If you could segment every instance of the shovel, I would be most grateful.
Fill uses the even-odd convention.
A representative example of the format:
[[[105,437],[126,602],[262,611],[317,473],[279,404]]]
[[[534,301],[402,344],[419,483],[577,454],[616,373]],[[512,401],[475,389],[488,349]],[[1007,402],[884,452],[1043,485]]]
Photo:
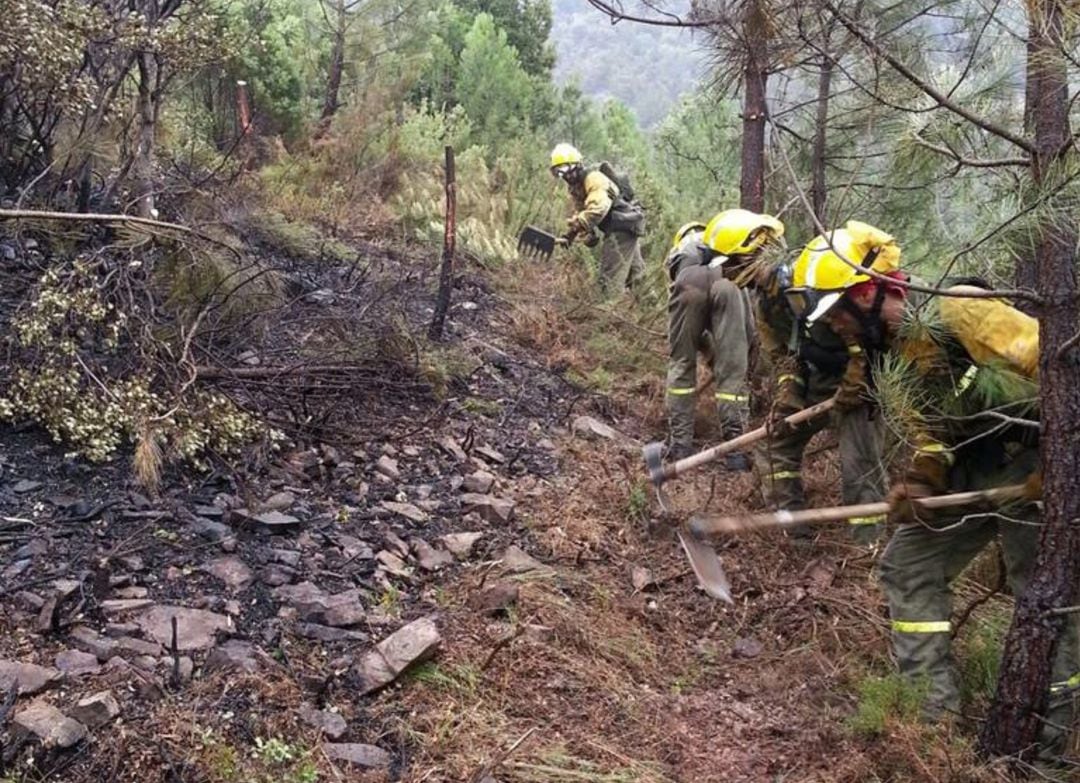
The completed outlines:
[[[671,512],[667,497],[662,488],[663,483],[702,465],[706,464],[725,454],[735,451],[763,439],[768,435],[769,427],[763,426],[759,428],[675,462],[666,464],[662,464],[663,444],[658,442],[648,444],[643,447],[642,453],[650,480],[654,488],[661,507],[665,512]],[[785,425],[794,426],[814,418],[831,410],[835,404],[832,398],[797,412],[782,420]]]
[[[716,563],[708,562],[708,573],[712,581],[705,591],[723,600],[733,604],[727,577],[713,549],[703,544],[703,540],[740,532],[798,525],[842,521],[858,517],[888,514],[891,504],[883,502],[793,511],[779,511],[761,514],[732,516],[712,515],[695,515],[687,525],[687,529],[696,542],[711,554]],[[926,498],[912,501],[916,509],[931,510],[954,508],[978,504],[998,506],[1023,498],[1026,487],[1021,484],[986,490],[965,492]],[[687,553],[696,574],[704,581],[688,548]]]
[[[532,225],[524,227],[520,235],[517,249],[522,256],[538,261],[549,261],[558,242],[555,236]]]

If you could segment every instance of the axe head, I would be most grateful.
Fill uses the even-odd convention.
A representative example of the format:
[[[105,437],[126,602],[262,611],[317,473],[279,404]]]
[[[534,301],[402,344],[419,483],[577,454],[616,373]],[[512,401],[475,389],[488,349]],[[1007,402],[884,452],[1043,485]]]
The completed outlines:
[[[642,449],[642,454],[650,481],[655,486],[659,487],[663,482],[662,461],[664,446],[662,442],[652,442],[645,445]]]
[[[556,236],[530,225],[525,227],[520,234],[517,251],[525,257],[540,261],[549,261],[556,246]]]
[[[727,603],[734,604],[731,592],[731,588],[718,556],[712,546],[699,540],[688,532],[681,529],[678,532],[679,539],[701,587],[711,596]]]

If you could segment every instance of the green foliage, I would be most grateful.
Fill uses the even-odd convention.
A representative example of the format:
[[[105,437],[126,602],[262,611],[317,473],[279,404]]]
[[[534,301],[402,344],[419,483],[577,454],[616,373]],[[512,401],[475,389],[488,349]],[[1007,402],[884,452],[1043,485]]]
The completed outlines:
[[[992,615],[974,617],[957,641],[961,695],[966,704],[989,700],[996,690],[1003,646],[1010,619],[1009,612],[1000,612]]]
[[[648,482],[644,478],[635,482],[631,488],[627,498],[626,507],[626,515],[627,519],[633,522],[640,522],[647,521],[650,501]]]
[[[873,736],[885,733],[890,723],[896,721],[909,723],[916,721],[927,693],[927,683],[923,681],[914,681],[897,674],[883,677],[871,676],[864,679],[859,685],[859,701],[856,713],[848,719],[848,726],[858,734]]]
[[[467,13],[477,15],[482,13],[489,15],[506,34],[508,43],[517,51],[523,70],[530,75],[545,81],[549,79],[555,60],[554,50],[548,39],[552,28],[552,13],[549,0],[458,0],[457,6]]]

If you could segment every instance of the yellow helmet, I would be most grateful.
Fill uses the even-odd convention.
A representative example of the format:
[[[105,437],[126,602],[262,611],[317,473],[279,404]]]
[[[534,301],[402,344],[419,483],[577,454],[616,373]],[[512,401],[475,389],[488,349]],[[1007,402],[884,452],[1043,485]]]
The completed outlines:
[[[759,214],[743,209],[730,209],[721,212],[714,216],[707,225],[704,236],[704,243],[717,253],[728,256],[749,254],[757,250],[771,239],[778,239],[784,235],[784,224],[772,215]]]
[[[786,294],[797,316],[811,323],[822,317],[841,297],[844,291],[857,284],[872,279],[865,269],[884,274],[895,271],[899,268],[901,250],[891,235],[872,226],[858,221],[848,221],[845,227],[814,238],[804,248],[792,269],[792,286]]]
[[[704,231],[706,228],[706,224],[697,221],[694,221],[683,224],[674,235],[672,247],[676,249],[686,236],[693,231]]]
[[[558,143],[551,152],[551,159],[550,168],[555,168],[566,165],[581,164],[583,160],[582,156],[579,150],[571,144],[565,143]]]

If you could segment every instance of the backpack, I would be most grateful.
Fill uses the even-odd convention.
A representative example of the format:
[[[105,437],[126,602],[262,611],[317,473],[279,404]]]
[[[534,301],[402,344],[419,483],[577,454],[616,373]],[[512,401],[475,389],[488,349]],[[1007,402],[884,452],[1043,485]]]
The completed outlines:
[[[635,193],[628,174],[617,171],[611,163],[605,161],[600,163],[598,168],[600,172],[610,179],[618,188],[620,192],[620,196],[626,201],[631,203],[636,201]]]

